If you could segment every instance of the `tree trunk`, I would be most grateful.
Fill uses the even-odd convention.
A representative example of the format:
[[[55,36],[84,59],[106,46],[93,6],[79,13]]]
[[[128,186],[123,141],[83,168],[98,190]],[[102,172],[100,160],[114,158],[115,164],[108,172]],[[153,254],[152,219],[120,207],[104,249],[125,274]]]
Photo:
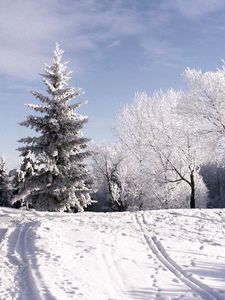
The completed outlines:
[[[195,188],[194,175],[194,171],[191,171],[190,178],[191,193],[190,204],[190,208],[193,209],[195,208]]]

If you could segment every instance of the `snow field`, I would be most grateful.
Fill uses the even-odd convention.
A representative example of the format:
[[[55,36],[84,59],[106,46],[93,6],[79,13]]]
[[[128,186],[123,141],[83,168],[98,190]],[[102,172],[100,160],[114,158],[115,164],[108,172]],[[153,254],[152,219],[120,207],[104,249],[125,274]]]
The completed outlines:
[[[151,211],[132,213],[93,213],[69,214],[32,212],[1,208],[0,213],[0,296],[1,300],[29,299],[64,300],[68,299],[113,300],[142,299],[173,300],[183,299],[187,300],[198,299],[220,300],[225,299],[225,210],[183,210]]]

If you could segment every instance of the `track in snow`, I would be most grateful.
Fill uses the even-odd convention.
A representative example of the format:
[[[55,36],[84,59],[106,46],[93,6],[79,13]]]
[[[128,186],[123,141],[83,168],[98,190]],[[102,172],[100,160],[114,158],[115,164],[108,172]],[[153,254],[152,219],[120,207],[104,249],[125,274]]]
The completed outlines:
[[[19,286],[18,295],[19,299],[28,300],[36,300],[47,299],[51,300],[55,299],[48,290],[41,279],[41,276],[38,271],[36,266],[34,269],[35,261],[35,254],[33,241],[31,232],[38,226],[38,221],[34,222],[17,223],[13,229],[11,228],[6,236],[4,241],[6,248],[6,256],[12,266],[16,268],[16,272],[14,276],[14,283],[19,282]]]
[[[156,236],[151,237],[147,229],[147,223],[143,214],[137,213],[136,212],[135,217],[136,221],[141,230],[146,244],[151,251],[161,263],[181,281],[195,293],[197,293],[201,298],[209,300],[224,300],[224,296],[219,295],[216,291],[198,280],[191,275],[193,274],[188,273],[179,266],[176,262],[171,259],[161,243]]]
[[[15,282],[15,271],[16,267],[15,266],[11,264],[11,262],[5,253],[7,253],[7,246],[8,238],[11,233],[14,229],[10,227],[1,238],[2,238],[0,245],[0,249],[1,253],[0,258],[0,266],[1,264],[0,273],[0,290],[1,300],[10,300],[17,299],[19,291],[17,285],[15,284],[12,285],[13,282]]]
[[[119,271],[119,269],[117,259],[118,258],[116,252],[117,237],[121,230],[121,229],[116,228],[110,229],[112,228],[108,228],[104,231],[107,232],[107,240],[105,240],[103,236],[102,238],[101,247],[101,252],[102,258],[106,267],[106,272],[107,272],[112,284],[113,288],[117,295],[117,299],[119,299],[121,291],[125,291],[126,289],[126,278],[123,277]]]

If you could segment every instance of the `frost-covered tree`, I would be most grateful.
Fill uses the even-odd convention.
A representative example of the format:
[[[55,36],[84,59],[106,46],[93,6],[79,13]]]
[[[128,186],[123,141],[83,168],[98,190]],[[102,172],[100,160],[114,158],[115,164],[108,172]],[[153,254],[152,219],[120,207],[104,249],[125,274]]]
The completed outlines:
[[[225,64],[222,68],[212,71],[204,72],[200,70],[191,69],[187,68],[184,73],[184,78],[187,84],[187,88],[183,94],[182,101],[180,102],[179,109],[181,113],[191,125],[193,129],[201,139],[202,152],[207,152],[207,156],[205,156],[205,165],[202,169],[202,173],[209,190],[210,206],[219,207],[223,206],[223,200],[224,196],[222,192],[223,186],[221,179],[223,172],[224,164],[225,142]]]
[[[101,204],[103,210],[116,210],[123,211],[127,209],[127,203],[125,193],[126,188],[125,185],[126,180],[125,179],[126,175],[125,164],[125,156],[122,154],[120,145],[109,146],[103,145],[93,145],[91,153],[92,153],[92,166],[93,170],[95,187],[97,191],[96,195],[98,203]]]
[[[103,145],[93,145],[92,150],[92,164],[95,187],[98,192],[94,194],[98,203],[93,207],[99,210],[117,210],[122,211],[129,210],[139,210],[143,208],[144,201],[143,188],[143,177],[140,172],[140,164],[139,160],[135,160],[131,153],[122,144],[118,143],[111,146]]]
[[[136,168],[138,161],[139,163],[140,175],[139,179],[142,184],[141,188],[144,205],[150,208],[155,208],[162,207],[166,208],[171,207],[188,207],[195,208],[197,199],[197,205],[202,206],[198,192],[200,189],[205,190],[204,185],[198,172],[202,159],[202,154],[198,137],[193,134],[191,128],[182,118],[177,112],[177,106],[182,95],[180,92],[170,90],[166,93],[160,92],[155,94],[149,98],[146,93],[137,93],[134,103],[126,107],[119,116],[115,127],[117,136],[122,144],[128,149],[133,157],[132,161],[136,162],[134,166],[133,173]]]
[[[35,162],[33,158],[30,150],[26,150],[22,152],[20,156],[24,158],[23,159],[20,168],[14,172],[12,183],[14,196],[12,202],[13,205],[20,206],[25,206],[29,207],[29,202],[27,201],[26,200],[30,192],[30,188],[29,190],[30,184],[32,187],[32,181],[34,177],[38,172],[38,166],[37,162]]]
[[[6,165],[3,158],[1,156],[0,159],[0,206],[9,206],[10,202],[11,194],[9,178],[8,173],[6,167]]]
[[[186,69],[184,73],[184,77],[187,83],[187,88],[183,96],[183,100],[180,104],[180,110],[182,114],[187,116],[187,119],[192,121],[192,125],[199,134],[204,137],[207,148],[211,147],[213,155],[208,159],[212,159],[216,157],[220,157],[224,158],[225,132],[225,66],[224,66],[216,71],[204,72],[200,70],[190,69]]]
[[[70,78],[71,72],[67,71],[66,63],[62,63],[62,57],[63,51],[56,43],[52,65],[45,65],[43,77],[43,81],[47,89],[45,95],[35,91],[32,91],[33,96],[43,103],[27,105],[39,114],[28,116],[26,120],[20,124],[33,129],[39,134],[37,136],[24,138],[19,141],[26,144],[18,149],[24,157],[23,165],[24,169],[21,166],[21,172],[23,188],[19,190],[19,195],[26,206],[31,206],[38,210],[61,211],[83,211],[84,208],[91,203],[90,193],[91,189],[91,182],[89,173],[86,167],[85,160],[89,155],[87,148],[88,139],[84,137],[81,132],[82,127],[87,121],[87,117],[78,114],[77,110],[82,103],[71,104],[67,104],[75,97],[82,94],[82,90],[79,88],[68,87],[67,82]]]

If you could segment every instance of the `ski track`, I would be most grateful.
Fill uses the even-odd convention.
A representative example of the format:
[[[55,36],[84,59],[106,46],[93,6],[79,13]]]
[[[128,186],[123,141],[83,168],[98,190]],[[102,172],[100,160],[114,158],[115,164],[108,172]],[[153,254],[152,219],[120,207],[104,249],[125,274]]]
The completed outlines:
[[[32,221],[24,222],[20,220],[11,228],[7,232],[2,242],[2,247],[5,247],[6,255],[8,259],[8,264],[10,269],[10,264],[16,268],[16,272],[15,272],[13,277],[11,278],[12,282],[18,282],[17,291],[14,292],[14,296],[12,298],[12,291],[10,290],[8,295],[6,294],[1,300],[15,299],[24,300],[30,300],[55,299],[48,290],[44,284],[40,275],[36,267],[34,268],[35,263],[34,246],[32,243],[32,234],[29,234],[37,227],[39,223],[38,221]]]
[[[224,296],[220,295],[213,289],[193,277],[191,273],[188,273],[184,270],[174,261],[170,257],[166,251],[161,243],[156,236],[150,236],[147,227],[147,223],[145,217],[143,213],[136,213],[135,218],[136,222],[140,228],[144,239],[149,249],[164,266],[189,288],[194,292],[192,293],[196,293],[202,298],[208,300],[224,300]]]
[[[11,265],[11,263],[7,256],[5,254],[5,250],[7,246],[8,237],[9,237],[11,233],[11,232],[15,229],[10,227],[3,236],[0,245],[1,254],[0,257],[0,266],[1,264],[0,273],[0,290],[1,300],[10,300],[17,299],[19,291],[18,292],[18,287],[15,285],[12,286],[12,282],[14,282],[14,277],[15,267]],[[4,282],[3,280],[4,277]]]

